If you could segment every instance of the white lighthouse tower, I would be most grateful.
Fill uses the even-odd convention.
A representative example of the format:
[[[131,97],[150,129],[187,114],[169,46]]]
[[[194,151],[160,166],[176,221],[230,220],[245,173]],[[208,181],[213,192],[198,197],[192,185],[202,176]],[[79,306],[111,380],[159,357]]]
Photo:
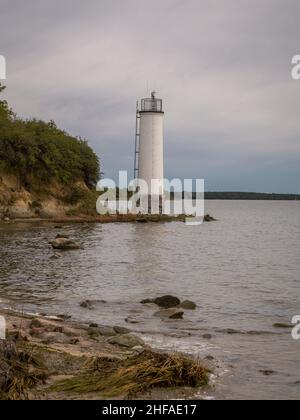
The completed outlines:
[[[135,154],[134,177],[140,179],[143,184],[146,183],[148,187],[148,194],[149,198],[157,196],[161,205],[164,189],[163,147],[163,125],[164,113],[162,109],[162,99],[157,99],[153,91],[150,98],[141,99],[140,106],[137,102],[136,136],[135,149]]]

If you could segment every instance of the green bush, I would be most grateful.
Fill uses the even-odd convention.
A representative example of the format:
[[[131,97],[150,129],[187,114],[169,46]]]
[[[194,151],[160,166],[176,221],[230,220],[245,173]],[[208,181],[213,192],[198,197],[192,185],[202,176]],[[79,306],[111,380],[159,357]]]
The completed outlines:
[[[85,191],[82,189],[78,187],[74,187],[70,193],[65,199],[66,202],[72,205],[75,205],[83,199],[85,195]]]
[[[0,170],[12,173],[19,177],[20,185],[29,190],[44,190],[48,185],[56,183],[70,185],[82,180],[90,188],[96,185],[100,176],[100,167],[98,158],[94,152],[88,145],[86,140],[74,137],[59,129],[53,121],[48,123],[34,119],[30,120],[21,120],[10,110],[6,101],[0,101]],[[0,94],[4,88],[0,85]]]

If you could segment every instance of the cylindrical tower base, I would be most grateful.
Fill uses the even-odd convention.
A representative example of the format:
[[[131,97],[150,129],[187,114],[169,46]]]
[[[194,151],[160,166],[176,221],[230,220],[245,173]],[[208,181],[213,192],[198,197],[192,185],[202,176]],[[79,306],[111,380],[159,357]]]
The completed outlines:
[[[148,195],[156,195],[163,196],[163,181],[164,177],[163,164],[163,119],[164,115],[163,112],[153,112],[148,111],[144,112],[140,112],[140,128],[139,151],[139,179],[144,181],[148,189]]]

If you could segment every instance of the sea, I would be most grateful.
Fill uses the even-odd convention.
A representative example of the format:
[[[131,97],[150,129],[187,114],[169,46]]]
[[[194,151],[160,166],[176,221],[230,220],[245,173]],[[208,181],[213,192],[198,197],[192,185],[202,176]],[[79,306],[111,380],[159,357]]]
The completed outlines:
[[[37,222],[0,224],[0,306],[20,311],[50,315],[64,314],[74,321],[84,323],[96,322],[102,325],[118,325],[128,327],[155,348],[170,351],[179,351],[208,360],[214,366],[211,376],[211,386],[204,392],[194,394],[194,398],[222,399],[300,399],[300,343],[291,320],[300,313],[300,201],[242,201],[206,200],[204,210],[218,220],[196,226],[178,222],[154,223],[62,224],[58,230],[53,224]],[[178,320],[162,319],[154,315],[157,309],[153,304],[142,304],[141,300],[171,294],[182,300],[192,300],[198,307],[194,310],[185,310],[183,318]],[[65,252],[54,251],[49,243],[58,233],[67,235],[82,244],[82,249]],[[93,300],[93,309],[84,308],[79,304],[86,300]]]

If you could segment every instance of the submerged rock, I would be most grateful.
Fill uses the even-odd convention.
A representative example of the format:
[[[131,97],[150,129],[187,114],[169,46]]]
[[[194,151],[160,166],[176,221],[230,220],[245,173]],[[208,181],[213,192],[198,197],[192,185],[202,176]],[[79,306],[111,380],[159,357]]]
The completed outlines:
[[[271,370],[260,370],[259,372],[266,376],[269,376],[275,374],[275,371]]]
[[[145,344],[143,340],[135,335],[131,334],[122,334],[111,338],[107,341],[111,344],[116,344],[120,346],[131,348],[138,346],[142,346]]]
[[[186,300],[182,302],[180,306],[181,306],[181,308],[189,310],[193,310],[196,309],[197,305],[193,302],[188,300]]]
[[[287,329],[295,327],[291,324],[283,323],[274,323],[273,326],[275,328]]]
[[[81,301],[80,306],[83,308],[90,309],[94,309],[94,306],[93,306],[91,301],[87,300],[86,300],[82,302]]]
[[[56,239],[69,239],[69,235],[61,234],[57,234],[56,237]]]
[[[51,244],[54,249],[67,250],[77,250],[81,248],[80,244],[78,243],[77,242],[65,237],[59,237],[52,241]]]
[[[57,253],[53,254],[50,258],[51,259],[58,259],[62,257],[63,256],[59,253]]]
[[[106,303],[106,301],[104,300],[90,300],[88,299],[80,303],[80,306],[83,308],[91,310],[95,308],[95,305],[100,304]]]
[[[153,303],[154,303],[154,299],[146,298],[148,299],[143,299],[140,303],[144,304]]]
[[[180,309],[174,308],[170,308],[166,309],[163,309],[155,313],[154,315],[163,319],[182,319],[184,314],[184,311]]]
[[[135,324],[139,323],[139,320],[133,317],[127,317],[126,319],[125,317],[125,322],[133,324]]]
[[[141,223],[148,223],[148,219],[144,218],[138,218],[137,217],[136,222]]]
[[[233,329],[229,328],[224,331],[224,332],[231,335],[238,334],[245,334],[241,331],[240,331]]]
[[[204,334],[203,333],[202,338],[210,340],[208,339],[212,339],[212,335],[210,334]]]
[[[152,301],[154,302],[154,303],[161,307],[166,309],[169,308],[173,308],[179,305],[180,305],[180,301],[177,297],[170,295],[163,295],[165,296],[158,297]]]
[[[215,221],[217,220],[208,214],[207,214],[205,215],[204,216],[204,221],[207,222]]]

